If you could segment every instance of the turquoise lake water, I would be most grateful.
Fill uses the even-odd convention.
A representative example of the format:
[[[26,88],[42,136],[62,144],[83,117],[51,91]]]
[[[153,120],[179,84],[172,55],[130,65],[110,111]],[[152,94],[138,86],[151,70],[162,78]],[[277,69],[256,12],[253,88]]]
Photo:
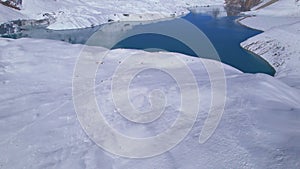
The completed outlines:
[[[218,18],[204,14],[200,14],[190,13],[182,18],[193,24],[207,36],[215,48],[219,55],[222,62],[232,66],[246,73],[265,73],[271,75],[275,75],[275,70],[264,60],[258,56],[247,51],[240,47],[240,43],[247,39],[262,32],[242,26],[234,21],[239,17],[233,16],[220,17]],[[111,46],[110,42],[121,37],[130,32],[145,30],[150,28],[159,29],[174,29],[174,24],[176,20],[163,21],[152,23],[124,22],[107,24],[90,28],[74,30],[58,31],[49,30],[44,28],[26,29],[16,35],[10,35],[5,37],[17,38],[26,37],[59,40],[77,44],[85,44],[88,39],[96,32],[98,33],[97,45],[106,47]],[[118,43],[113,45],[113,48],[143,49],[147,50],[156,51],[162,50],[181,53],[193,56],[197,56],[191,49],[181,42],[173,38],[159,34],[145,33],[144,34],[133,36],[125,39]],[[176,25],[182,29],[184,29],[184,25]]]

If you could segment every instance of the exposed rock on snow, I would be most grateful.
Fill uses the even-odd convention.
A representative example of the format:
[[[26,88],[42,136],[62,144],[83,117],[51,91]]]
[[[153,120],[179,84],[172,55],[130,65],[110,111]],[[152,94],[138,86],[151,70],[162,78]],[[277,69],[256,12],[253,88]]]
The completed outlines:
[[[0,0],[0,4],[2,4],[8,7],[18,10],[20,10],[20,7],[22,3],[22,0]]]
[[[260,2],[261,4],[261,0],[225,0],[226,7],[231,15],[235,15],[239,13],[241,11],[248,11],[253,7],[259,4]]]
[[[300,105],[299,101],[300,95],[299,91],[270,76],[262,74],[244,74],[229,66],[223,65],[226,73],[227,85],[226,107],[221,122],[212,137],[204,144],[199,144],[199,133],[203,126],[211,100],[210,82],[202,62],[213,62],[220,65],[221,63],[214,61],[186,56],[181,54],[161,52],[151,54],[170,58],[178,56],[191,68],[199,86],[200,102],[201,108],[193,129],[181,143],[169,152],[156,157],[140,160],[123,158],[109,154],[97,146],[89,139],[80,126],[75,113],[72,102],[72,75],[76,60],[83,46],[48,40],[23,39],[13,40],[0,38],[0,47],[5,50],[0,50],[0,164],[1,168],[28,168],[32,169],[39,168],[115,168],[120,169],[127,168],[134,169],[143,168],[147,169],[160,168],[170,169],[179,168],[189,169],[202,168],[299,168],[300,149],[299,145],[300,139]],[[117,129],[129,135],[138,135],[142,137],[148,134],[156,134],[164,131],[176,119],[178,112],[179,94],[173,79],[161,72],[149,70],[139,75],[130,88],[132,96],[132,103],[147,109],[148,101],[147,97],[152,89],[161,89],[169,99],[164,114],[160,120],[151,124],[141,126],[123,119],[114,108],[111,96],[111,78],[117,66],[129,55],[142,55],[148,53],[143,51],[118,49],[110,52],[103,62],[94,64],[101,64],[96,79],[97,88],[96,93],[99,105],[108,122]],[[97,47],[87,47],[92,54],[105,49]],[[180,71],[181,67],[173,66],[174,70]],[[134,64],[127,69],[131,70],[135,68]]]

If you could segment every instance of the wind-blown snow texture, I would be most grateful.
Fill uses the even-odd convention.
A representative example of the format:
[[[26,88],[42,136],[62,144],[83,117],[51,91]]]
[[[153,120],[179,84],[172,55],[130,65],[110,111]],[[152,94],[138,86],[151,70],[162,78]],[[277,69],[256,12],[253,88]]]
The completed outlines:
[[[201,108],[195,126],[183,142],[170,151],[157,157],[140,160],[121,158],[105,152],[91,141],[82,130],[76,116],[72,102],[72,75],[76,59],[83,46],[48,40],[20,39],[16,40],[0,39],[1,52],[0,53],[0,168],[12,169],[21,168],[58,168],[96,168],[107,169],[111,168],[120,169],[138,169],[143,168],[147,169],[160,168],[169,169],[180,168],[184,169],[211,168],[299,168],[300,146],[300,116],[299,91],[270,76],[262,74],[244,74],[231,67],[224,65],[227,79],[227,91],[226,108],[220,124],[212,137],[204,144],[199,144],[198,139],[210,102],[210,86],[207,74],[201,62],[210,62],[221,63],[209,60],[189,57],[181,54],[171,53],[152,53],[163,57],[178,56],[184,60],[194,73],[200,88]],[[140,79],[153,79],[151,80],[136,80],[132,87],[133,104],[141,105],[141,96],[149,94],[147,90],[158,87],[172,95],[171,102],[167,105],[165,117],[153,127],[147,127],[141,128],[132,123],[116,118],[114,109],[111,105],[110,88],[111,74],[125,57],[129,55],[146,53],[143,51],[118,49],[113,51],[105,59],[98,72],[96,82],[100,86],[96,91],[98,102],[108,121],[121,130],[125,128],[127,132],[137,134],[162,132],[174,118],[178,112],[178,104],[176,100],[176,84],[164,74],[151,70],[140,75]],[[96,47],[88,47],[91,52],[104,49]]]
[[[32,19],[41,19],[46,17],[53,19],[54,17],[56,21],[49,26],[50,29],[70,29],[90,27],[93,25],[98,25],[106,23],[110,20],[117,21],[138,21],[153,20],[178,16],[188,13],[188,8],[190,7],[212,5],[224,5],[224,0],[187,0],[183,1],[179,0],[107,0],[84,0],[86,1],[77,0],[23,0],[23,4],[20,13]],[[0,22],[7,21],[7,19],[2,19]],[[2,15],[2,11],[0,11],[0,15]],[[18,17],[14,18],[18,20]]]
[[[293,0],[279,0],[279,1],[265,8],[248,12],[248,14],[253,14],[257,16],[253,17],[250,17],[243,20],[240,22],[243,24],[256,29],[264,30],[265,32],[261,34],[251,38],[242,43],[241,42],[241,46],[259,55],[264,58],[274,67],[277,72],[275,77],[280,79],[291,86],[295,87],[300,88],[300,50],[299,46],[300,42],[300,3]]]

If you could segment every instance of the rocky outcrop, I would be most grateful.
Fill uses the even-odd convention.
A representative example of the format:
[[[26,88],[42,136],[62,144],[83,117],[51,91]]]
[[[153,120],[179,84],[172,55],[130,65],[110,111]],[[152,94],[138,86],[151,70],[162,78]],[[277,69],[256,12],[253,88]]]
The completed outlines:
[[[262,2],[260,1],[262,0],[225,0],[226,8],[227,11],[229,16],[238,14],[241,11],[248,11],[252,8]]]
[[[22,9],[20,8],[22,4],[22,0],[0,0],[0,3],[11,8],[13,8],[18,10]]]
[[[42,28],[48,27],[51,21],[47,18],[46,19],[36,20],[19,20],[11,21],[6,23],[0,24],[0,37],[9,37],[14,38],[18,37],[18,35],[22,33],[23,30],[37,28]]]

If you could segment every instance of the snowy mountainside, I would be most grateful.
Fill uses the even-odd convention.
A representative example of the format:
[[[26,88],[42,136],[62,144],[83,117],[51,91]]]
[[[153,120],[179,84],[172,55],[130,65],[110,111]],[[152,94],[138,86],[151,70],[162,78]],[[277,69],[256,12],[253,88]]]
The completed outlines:
[[[259,8],[258,10],[254,10],[257,8],[253,8],[253,10],[247,13],[250,14],[256,15],[273,16],[284,16],[293,17],[300,16],[300,9],[299,2],[296,2],[296,0],[277,0],[279,1],[269,0],[275,2],[270,4],[270,5],[263,8]],[[269,2],[268,0],[267,2]]]
[[[223,0],[189,0],[185,1],[177,0],[132,0],[128,1],[122,0],[103,0],[99,1],[95,0],[88,0],[84,1],[76,0],[62,0],[58,1],[48,0],[23,0],[21,10],[18,12],[32,19],[43,19],[47,17],[55,18],[57,21],[49,26],[50,29],[70,29],[90,27],[93,25],[98,25],[112,21],[138,21],[153,20],[178,16],[185,14],[188,12],[187,8],[195,6],[218,5],[222,5],[224,4]]]
[[[203,64],[211,62],[218,64],[222,63],[210,60],[189,57],[181,54],[164,52],[156,53],[149,53],[144,51],[120,49],[111,51],[109,57],[105,58],[97,74],[96,83],[100,85],[96,92],[98,102],[109,123],[121,130],[125,129],[134,134],[155,133],[160,132],[166,128],[170,121],[174,119],[174,113],[178,112],[177,92],[173,90],[176,85],[169,78],[152,70],[140,75],[141,79],[154,79],[152,80],[136,80],[132,90],[134,96],[133,103],[143,105],[141,96],[148,95],[149,89],[158,87],[170,94],[171,102],[167,104],[165,115],[155,126],[142,127],[116,117],[110,94],[111,74],[127,55],[156,55],[166,58],[179,57],[189,66],[196,78],[199,86],[201,101],[201,109],[193,129],[183,141],[173,149],[159,156],[142,160],[123,158],[105,152],[89,139],[80,126],[72,102],[72,75],[76,60],[83,46],[48,40],[27,39],[25,38],[16,40],[0,38],[0,45],[3,50],[0,51],[0,129],[0,168],[12,169],[19,168],[54,168],[58,169],[63,168],[108,168],[122,169],[127,168],[133,169],[143,168],[147,169],[160,168],[170,169],[177,168],[187,169],[204,168],[299,168],[300,144],[300,116],[299,91],[270,76],[262,74],[244,74],[229,66],[223,65],[225,70],[227,84],[226,107],[219,126],[211,138],[205,144],[199,144],[199,134],[207,115],[207,109],[211,100],[209,79]],[[100,52],[104,48],[96,47],[87,47],[92,52]],[[172,69],[182,69],[176,66]],[[134,65],[128,69],[135,69]],[[152,83],[153,80],[160,83]]]

